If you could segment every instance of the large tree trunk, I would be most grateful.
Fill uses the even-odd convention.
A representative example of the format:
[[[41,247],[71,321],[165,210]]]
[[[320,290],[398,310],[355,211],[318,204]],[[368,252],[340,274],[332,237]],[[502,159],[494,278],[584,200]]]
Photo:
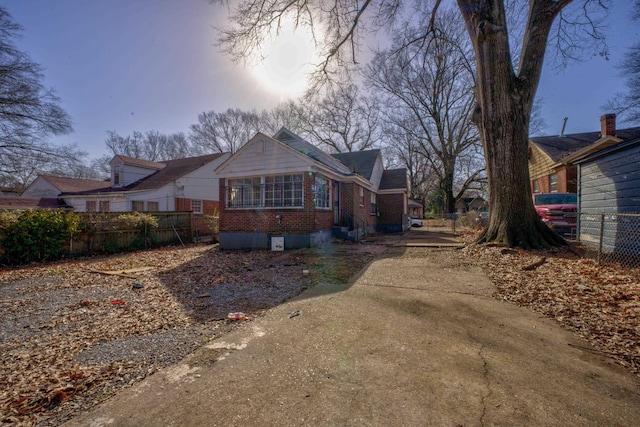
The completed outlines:
[[[492,117],[483,119],[480,125],[485,143],[485,153],[489,183],[491,216],[488,226],[478,238],[480,242],[496,241],[528,249],[533,248],[546,248],[563,244],[564,240],[545,225],[535,211],[532,200],[529,181],[528,162],[528,124],[521,119],[526,115],[516,110],[520,107],[515,102],[505,99],[491,107]],[[510,116],[511,120],[504,120]]]
[[[457,0],[466,23],[476,57],[476,94],[477,106],[473,118],[479,129],[484,146],[489,185],[491,214],[489,224],[478,240],[482,242],[496,241],[525,248],[544,248],[565,244],[565,240],[545,226],[536,213],[532,202],[528,168],[528,124],[535,94],[539,80],[550,27],[561,7],[549,0],[533,0],[530,6],[528,27],[524,38],[520,68],[517,76],[513,69],[503,2],[493,0],[481,1]]]

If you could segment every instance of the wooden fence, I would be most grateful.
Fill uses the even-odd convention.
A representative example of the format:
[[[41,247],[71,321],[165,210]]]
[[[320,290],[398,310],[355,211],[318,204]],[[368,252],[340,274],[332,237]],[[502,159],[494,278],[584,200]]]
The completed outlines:
[[[191,212],[161,212],[149,213],[158,220],[158,227],[141,229],[127,228],[119,218],[122,212],[113,212],[111,213],[79,213],[83,227],[87,231],[73,234],[65,251],[70,256],[98,253],[113,253],[128,250],[140,249],[192,242],[193,238],[193,220]]]

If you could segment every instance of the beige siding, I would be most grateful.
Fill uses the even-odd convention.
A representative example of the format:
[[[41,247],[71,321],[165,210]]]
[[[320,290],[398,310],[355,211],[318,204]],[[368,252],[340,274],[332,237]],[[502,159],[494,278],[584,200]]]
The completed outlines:
[[[529,168],[530,179],[532,180],[540,178],[548,175],[553,173],[552,165],[554,164],[553,160],[545,153],[538,147],[534,144],[530,143],[529,145],[530,149]]]
[[[35,197],[56,198],[60,194],[60,190],[48,181],[42,177],[38,176],[21,195],[23,197]]]
[[[232,161],[228,163],[219,171],[222,176],[231,178],[241,176],[255,176],[260,175],[283,174],[304,171],[313,164],[312,160],[302,155],[298,155],[292,150],[268,138],[258,135],[243,147],[241,151],[237,152]]]

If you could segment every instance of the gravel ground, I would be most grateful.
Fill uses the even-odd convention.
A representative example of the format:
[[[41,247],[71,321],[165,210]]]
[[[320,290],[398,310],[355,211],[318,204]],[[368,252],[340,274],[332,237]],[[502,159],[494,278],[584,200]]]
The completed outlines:
[[[470,245],[460,251],[419,248],[400,249],[371,244],[332,243],[319,248],[281,252],[261,251],[218,251],[217,247],[201,245],[145,251],[113,256],[88,258],[0,271],[0,422],[6,425],[57,426],[161,368],[178,361],[198,347],[224,334],[240,323],[225,320],[229,312],[243,311],[250,321],[268,309],[319,283],[346,283],[370,261],[379,256],[422,258],[453,268],[475,265],[482,266],[496,286],[495,297],[539,311],[586,339],[599,351],[640,376],[640,269],[628,269],[618,265],[600,266],[567,250],[529,252],[488,245]],[[138,270],[118,276],[104,272]],[[471,233],[465,240],[474,240]]]
[[[226,320],[229,312],[245,312],[248,321],[316,284],[327,281],[345,283],[367,263],[386,249],[382,246],[333,243],[317,248],[282,252],[260,251],[218,251],[216,246],[202,245],[169,248],[103,257],[88,258],[0,271],[0,420],[3,424],[53,426],[62,424],[76,413],[87,409],[163,367],[178,361],[198,347],[236,327],[240,323]]]

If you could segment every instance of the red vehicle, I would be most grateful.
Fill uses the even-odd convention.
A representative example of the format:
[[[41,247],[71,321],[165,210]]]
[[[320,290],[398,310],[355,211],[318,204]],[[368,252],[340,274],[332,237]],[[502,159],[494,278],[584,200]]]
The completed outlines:
[[[539,193],[533,195],[533,200],[535,208],[538,214],[549,227],[561,235],[575,235],[577,212],[577,195],[573,193]]]

